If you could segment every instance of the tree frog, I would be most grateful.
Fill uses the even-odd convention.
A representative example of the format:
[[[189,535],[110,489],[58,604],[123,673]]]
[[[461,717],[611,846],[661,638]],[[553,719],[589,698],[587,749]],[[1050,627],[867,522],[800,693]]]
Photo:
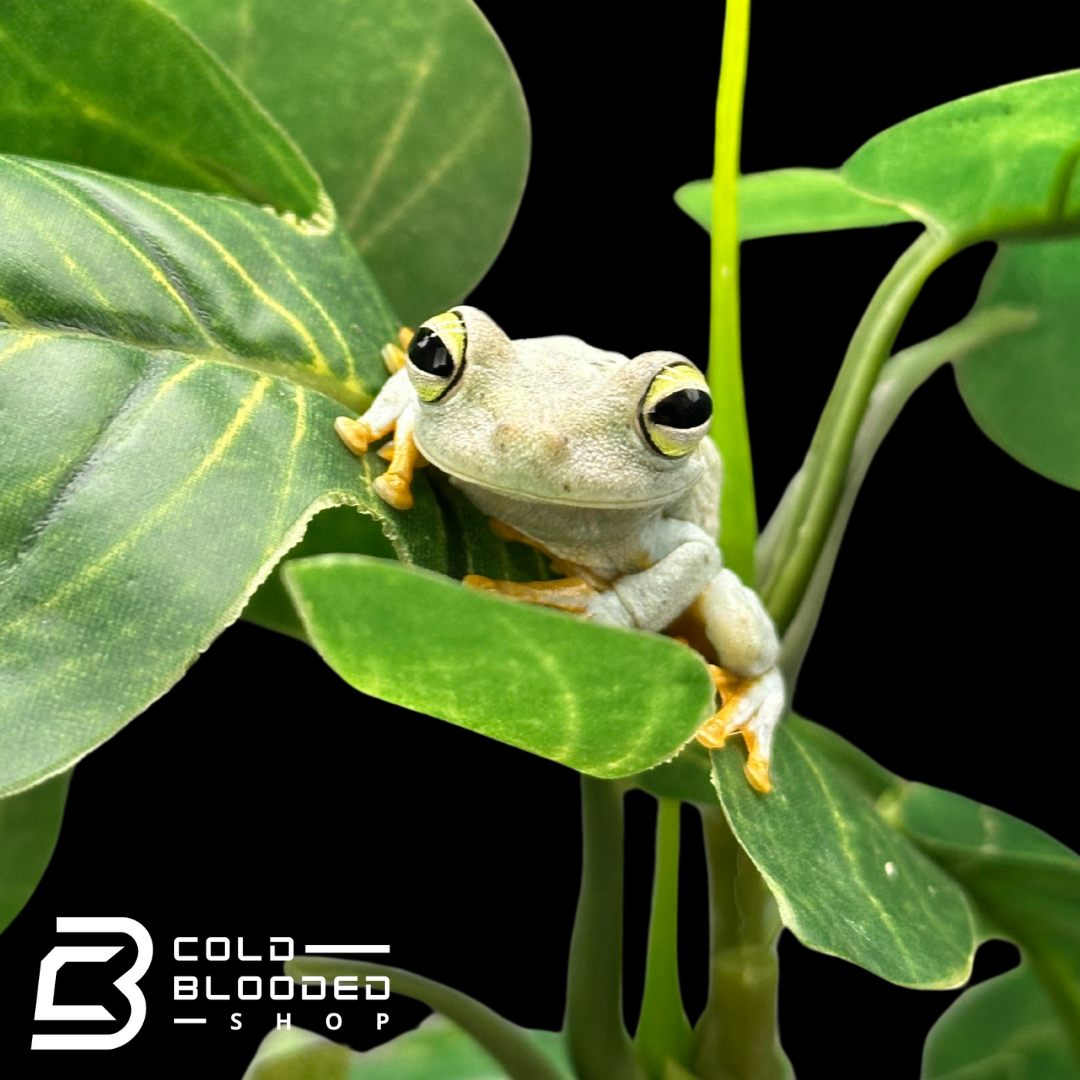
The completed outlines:
[[[736,731],[744,736],[749,752],[745,775],[756,790],[768,791],[772,734],[785,709],[785,689],[776,665],[779,647],[776,631],[757,595],[722,565],[717,543],[722,465],[718,450],[707,436],[712,410],[708,383],[690,360],[671,352],[653,351],[632,358],[595,348],[570,335],[511,340],[489,316],[474,307],[460,306],[433,318],[382,352],[393,373],[362,418],[338,417],[335,430],[355,455],[393,430],[393,441],[378,452],[391,464],[373,483],[380,497],[399,510],[411,507],[412,469],[429,462],[448,476],[490,520],[499,536],[533,545],[549,556],[558,580],[522,584],[469,575],[464,583],[529,602],[560,608],[606,625],[680,634],[687,625],[709,664],[722,706],[696,735],[708,747],[719,747]]]

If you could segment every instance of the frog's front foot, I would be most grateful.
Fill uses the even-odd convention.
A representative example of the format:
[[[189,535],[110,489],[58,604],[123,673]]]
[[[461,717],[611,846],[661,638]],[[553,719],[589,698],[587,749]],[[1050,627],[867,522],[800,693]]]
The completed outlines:
[[[590,600],[597,590],[582,577],[568,577],[554,580],[523,583],[491,579],[481,575],[469,574],[462,581],[468,587],[489,591],[528,603],[557,608],[575,614],[587,614]]]
[[[748,759],[744,767],[745,774],[752,787],[764,794],[771,790],[769,770],[773,733],[783,714],[785,703],[784,685],[778,669],[774,667],[757,677],[740,678],[714,665],[708,665],[723,706],[696,734],[697,741],[710,748],[722,748],[727,738],[736,733],[742,733],[748,749]]]
[[[370,443],[381,436],[372,429],[370,425],[361,419],[354,419],[343,416],[338,416],[334,424],[335,430],[346,447],[356,456],[362,456],[367,450]]]

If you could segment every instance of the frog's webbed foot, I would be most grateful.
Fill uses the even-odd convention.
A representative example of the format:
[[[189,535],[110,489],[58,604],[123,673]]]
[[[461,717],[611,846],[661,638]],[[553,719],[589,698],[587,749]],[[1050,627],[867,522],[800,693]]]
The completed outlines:
[[[745,774],[752,787],[765,794],[771,789],[769,770],[773,733],[783,713],[785,703],[784,682],[775,666],[758,677],[740,678],[711,663],[709,669],[723,706],[696,734],[697,741],[710,748],[721,748],[732,734],[743,734],[748,750],[748,759],[744,767]]]
[[[381,437],[385,432],[378,432],[362,419],[354,419],[343,416],[338,416],[334,424],[335,430],[346,447],[356,456],[362,456],[367,450],[371,442]]]
[[[390,374],[393,375],[403,368],[406,362],[408,348],[414,336],[414,332],[410,328],[402,326],[398,333],[399,343],[387,343],[381,350],[381,355]]]
[[[552,607],[576,614],[587,614],[589,601],[596,592],[596,588],[583,578],[576,576],[553,580],[524,583],[491,579],[481,575],[469,574],[462,581],[468,587],[495,592],[501,595],[537,605]]]

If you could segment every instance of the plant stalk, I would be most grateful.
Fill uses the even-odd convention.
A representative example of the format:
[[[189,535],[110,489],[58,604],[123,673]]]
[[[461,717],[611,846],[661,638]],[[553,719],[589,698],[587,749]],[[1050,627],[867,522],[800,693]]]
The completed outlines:
[[[801,667],[817,625],[847,524],[857,497],[875,454],[911,395],[941,366],[1001,336],[1029,329],[1037,319],[1035,311],[1002,306],[975,313],[938,335],[898,353],[884,366],[865,413],[854,445],[841,498],[829,529],[827,537],[800,605],[785,634],[780,663],[789,692],[793,694]],[[801,483],[801,477],[797,474],[791,484]]]
[[[775,900],[757,869],[735,839],[720,808],[701,808],[708,866],[710,894],[710,980],[707,1004],[694,1032],[693,1071],[703,1080],[791,1080],[794,1074],[780,1046],[777,1027],[777,997],[779,970],[776,943],[781,927]]]
[[[724,480],[721,497],[721,524],[720,543],[726,564],[748,585],[754,582],[754,550],[758,529],[748,428],[744,396],[741,349],[737,199],[743,105],[747,66],[750,0],[727,0],[716,116],[712,200],[710,340],[708,374],[715,412],[711,433],[724,461]]]
[[[622,785],[582,774],[583,860],[582,884],[571,941],[564,1032],[577,1080],[645,1080],[624,1025],[622,1013],[623,883],[624,834]]]
[[[678,889],[681,803],[676,799],[660,798],[658,809],[655,864],[645,983],[640,1019],[635,1038],[636,1052],[650,1080],[664,1080],[665,1063],[669,1060],[688,1066],[692,1033],[682,1002],[678,968]]]
[[[929,228],[903,254],[876,291],[855,332],[809,449],[782,534],[777,540],[768,578],[761,583],[760,593],[781,634],[792,621],[806,591],[840,503],[855,441],[874,387],[907,313],[930,274],[956,251],[956,240]]]

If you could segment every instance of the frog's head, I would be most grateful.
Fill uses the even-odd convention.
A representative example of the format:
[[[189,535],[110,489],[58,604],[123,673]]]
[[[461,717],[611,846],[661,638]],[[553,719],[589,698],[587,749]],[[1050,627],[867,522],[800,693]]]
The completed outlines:
[[[650,352],[631,358],[594,348],[575,338],[563,336],[512,341],[485,313],[464,305],[428,320],[420,327],[408,351],[407,371],[418,400],[415,434],[417,446],[426,458],[449,475],[513,497],[584,506],[644,506],[672,501],[696,482],[706,465],[698,447],[708,431],[712,401],[703,375],[687,359],[672,352]]]

